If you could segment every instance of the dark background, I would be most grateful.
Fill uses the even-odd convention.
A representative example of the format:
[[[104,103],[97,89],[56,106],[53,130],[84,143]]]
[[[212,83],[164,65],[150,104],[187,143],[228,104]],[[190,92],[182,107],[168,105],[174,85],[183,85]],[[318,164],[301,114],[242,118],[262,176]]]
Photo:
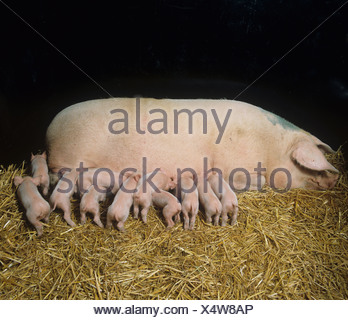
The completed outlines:
[[[345,2],[341,1],[295,0],[290,1],[274,0],[252,1],[211,0],[96,1],[81,3],[73,1],[24,1],[4,0],[8,5],[111,94],[116,97],[141,95],[147,97],[166,98],[224,98],[233,99],[245,88]],[[46,127],[57,113],[69,105],[89,99],[104,98],[109,96],[0,2],[0,121],[0,164],[20,163],[24,160],[29,160],[30,152],[44,149]],[[313,134],[336,149],[347,141],[348,72],[347,66],[348,40],[348,5],[346,5],[237,99],[254,104],[280,115]]]

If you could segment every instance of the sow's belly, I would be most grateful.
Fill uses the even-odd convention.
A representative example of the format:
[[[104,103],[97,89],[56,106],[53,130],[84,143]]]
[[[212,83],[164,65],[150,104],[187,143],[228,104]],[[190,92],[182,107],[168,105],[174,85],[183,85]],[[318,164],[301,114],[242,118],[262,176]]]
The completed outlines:
[[[228,136],[233,120],[232,113],[241,103],[232,106],[225,101],[207,100],[189,100],[121,99],[101,100],[89,101],[69,107],[57,115],[47,130],[47,144],[49,155],[49,166],[52,172],[56,172],[63,168],[76,168],[82,165],[86,168],[97,167],[105,167],[116,171],[120,171],[126,168],[133,168],[144,172],[149,172],[159,167],[173,173],[178,169],[191,168],[200,174],[205,166],[218,166],[223,171],[227,162],[232,160],[230,156],[232,140]],[[237,146],[233,144],[235,152]]]

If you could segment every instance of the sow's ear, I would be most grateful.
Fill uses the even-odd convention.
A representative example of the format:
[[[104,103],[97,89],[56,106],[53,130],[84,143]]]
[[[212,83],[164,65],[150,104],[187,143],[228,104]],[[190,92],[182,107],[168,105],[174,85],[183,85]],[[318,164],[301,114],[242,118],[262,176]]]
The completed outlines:
[[[314,142],[320,150],[324,153],[335,153],[335,151],[328,145],[323,142],[314,136],[312,134],[311,137]]]
[[[328,150],[334,151],[330,147],[322,143],[318,146],[308,141],[301,141],[296,144],[291,154],[291,159],[307,169],[318,171],[324,171],[328,170],[336,173],[340,173],[337,169],[328,162],[320,149],[326,148],[325,151]]]

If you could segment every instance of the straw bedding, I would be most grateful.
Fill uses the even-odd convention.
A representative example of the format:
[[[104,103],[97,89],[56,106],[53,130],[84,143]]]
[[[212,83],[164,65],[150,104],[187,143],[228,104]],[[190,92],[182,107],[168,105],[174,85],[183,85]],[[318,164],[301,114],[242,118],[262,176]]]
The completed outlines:
[[[59,211],[52,213],[49,224],[44,226],[44,235],[38,238],[33,227],[29,225],[17,200],[12,182],[14,175],[25,173],[25,164],[19,167],[14,165],[1,169],[0,176],[0,299],[348,299],[348,293],[348,194],[347,171],[343,174],[334,190],[328,191],[311,191],[298,189],[282,194],[265,187],[263,192],[247,192],[238,195],[240,209],[237,226],[217,227],[205,224],[201,212],[194,231],[184,231],[180,223],[168,232],[165,228],[160,213],[153,209],[149,212],[147,225],[131,217],[126,221],[126,233],[102,229],[93,224],[89,218],[86,225],[71,228],[67,225]],[[343,154],[339,151],[330,159],[340,170],[344,170]],[[78,200],[73,199],[73,221],[79,222]],[[102,217],[105,224],[105,213]]]

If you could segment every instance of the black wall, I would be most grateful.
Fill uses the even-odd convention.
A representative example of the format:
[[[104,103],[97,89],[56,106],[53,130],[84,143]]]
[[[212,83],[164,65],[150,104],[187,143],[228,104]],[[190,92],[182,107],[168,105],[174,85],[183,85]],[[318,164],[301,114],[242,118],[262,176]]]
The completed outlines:
[[[296,0],[291,1],[273,0],[238,0],[212,0],[94,1],[82,3],[71,1],[22,1],[4,0],[10,7],[111,94],[116,97],[140,95],[161,98],[234,98],[273,64],[343,4],[345,0],[336,1]],[[73,103],[96,98],[108,98],[107,94],[0,2],[0,33],[1,37],[0,54],[0,164],[17,163],[29,159],[29,152],[44,148],[45,130],[56,113]],[[320,138],[336,149],[347,141],[348,71],[347,65],[348,39],[348,5],[346,5],[272,68],[252,86],[236,98],[255,104],[280,115]]]

